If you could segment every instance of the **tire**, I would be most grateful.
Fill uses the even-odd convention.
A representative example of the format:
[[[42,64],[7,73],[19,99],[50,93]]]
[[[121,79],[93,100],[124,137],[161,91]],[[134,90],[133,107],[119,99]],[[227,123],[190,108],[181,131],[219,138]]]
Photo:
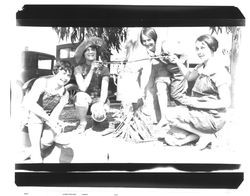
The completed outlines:
[[[78,91],[78,86],[75,84],[74,84],[70,83],[72,84],[67,84],[65,87],[66,89],[69,93],[69,100],[68,105],[73,105],[75,100],[75,96]]]

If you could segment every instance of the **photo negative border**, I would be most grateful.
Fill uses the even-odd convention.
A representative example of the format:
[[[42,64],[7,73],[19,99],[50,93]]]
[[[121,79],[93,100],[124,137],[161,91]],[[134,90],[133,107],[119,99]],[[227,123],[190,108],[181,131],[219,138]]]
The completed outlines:
[[[166,188],[228,188],[235,189],[243,182],[244,174],[240,169],[240,164],[178,164],[174,163],[158,164],[117,163],[113,164],[67,164],[62,163],[58,164],[15,164],[15,182],[17,186],[53,186],[84,187],[131,187]],[[120,26],[133,27],[143,26],[174,27],[216,26],[245,26],[245,18],[237,7],[231,6],[159,6],[101,5],[24,5],[22,9],[16,13],[16,22],[17,26],[84,26],[97,26],[116,27]],[[177,168],[180,172],[145,172],[142,170],[148,170],[159,167],[163,168],[170,167]]]

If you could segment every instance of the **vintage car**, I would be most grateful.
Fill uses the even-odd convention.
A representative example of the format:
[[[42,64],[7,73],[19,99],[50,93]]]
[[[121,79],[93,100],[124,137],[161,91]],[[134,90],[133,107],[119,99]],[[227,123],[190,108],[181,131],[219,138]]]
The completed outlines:
[[[37,78],[41,76],[50,75],[52,74],[52,69],[54,64],[55,58],[53,55],[35,51],[23,51],[22,54],[22,64],[21,79],[23,83],[24,83],[33,78]]]
[[[10,92],[12,103],[15,102],[21,102],[22,99],[25,92],[25,90],[29,83],[35,79],[42,76],[51,75],[55,59],[55,56],[45,53],[34,51],[23,51],[21,57],[21,64],[18,70],[21,70],[20,71],[17,76],[14,80],[11,80],[11,87]]]
[[[48,54],[40,52],[34,51],[27,51],[27,50],[22,52],[21,57],[21,65],[16,69],[20,70],[15,78],[11,79],[10,84],[10,90],[11,110],[11,114],[17,114],[17,111],[21,104],[25,93],[28,86],[37,78],[42,76],[51,75],[52,73],[52,69],[55,62],[55,56]]]

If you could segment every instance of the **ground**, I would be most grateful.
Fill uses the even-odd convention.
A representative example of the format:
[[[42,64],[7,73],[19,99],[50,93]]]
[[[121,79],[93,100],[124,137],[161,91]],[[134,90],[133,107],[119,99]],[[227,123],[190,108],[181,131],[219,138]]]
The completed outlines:
[[[72,123],[72,125],[65,128],[66,138],[69,143],[65,145],[61,145],[57,144],[43,152],[44,163],[115,163],[119,162],[124,163],[132,162],[141,163],[155,162],[157,163],[161,162],[163,163],[170,162],[174,163],[176,162],[180,163],[184,162],[203,162],[207,163],[212,161],[225,163],[237,161],[237,159],[233,159],[231,158],[237,156],[236,152],[232,151],[228,144],[228,137],[225,137],[224,131],[218,134],[217,142],[210,147],[202,151],[199,151],[194,148],[194,144],[190,144],[180,147],[168,146],[164,141],[158,140],[142,140],[142,142],[134,142],[130,140],[126,140],[112,133],[115,129],[115,120],[114,115],[120,112],[120,108],[119,104],[113,104],[107,115],[107,119],[101,124],[93,124],[93,120],[88,115],[88,122],[86,132],[80,135],[70,134],[77,126],[78,121],[76,115],[75,109],[73,105],[64,108],[60,116],[61,120]],[[29,162],[29,158],[25,161]],[[225,127],[228,129],[229,125]],[[228,135],[231,132],[227,132]]]

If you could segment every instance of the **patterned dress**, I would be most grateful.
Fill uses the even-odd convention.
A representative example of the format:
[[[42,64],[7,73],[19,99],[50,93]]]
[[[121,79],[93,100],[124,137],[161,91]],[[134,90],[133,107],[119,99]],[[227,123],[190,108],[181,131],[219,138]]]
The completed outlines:
[[[39,97],[38,102],[37,100],[38,105],[39,105],[45,110],[48,115],[50,115],[54,109],[58,104],[63,96],[65,95],[66,91],[65,87],[64,90],[62,94],[56,93],[58,94],[52,94],[48,92],[45,90]],[[44,120],[35,114],[28,110],[27,113],[27,118],[26,116],[25,124],[28,123],[44,123]],[[47,77],[48,78],[52,76]],[[32,83],[34,83],[33,81]]]
[[[61,99],[62,95],[58,94],[56,94],[54,95],[47,92],[43,92],[40,96],[37,103],[49,114],[51,114],[51,113],[56,106],[57,106]],[[65,94],[66,90],[65,88],[63,95]]]

